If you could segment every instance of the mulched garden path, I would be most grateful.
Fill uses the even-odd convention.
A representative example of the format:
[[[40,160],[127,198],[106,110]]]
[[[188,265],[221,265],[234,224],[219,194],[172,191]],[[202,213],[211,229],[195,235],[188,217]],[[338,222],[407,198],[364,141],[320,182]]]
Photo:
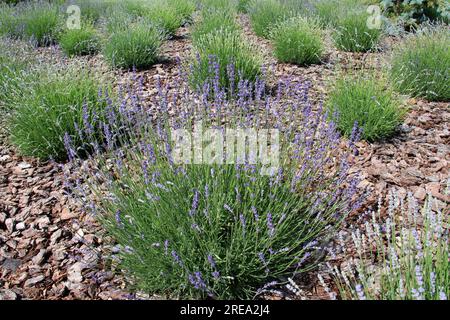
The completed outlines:
[[[126,299],[135,298],[126,291],[124,277],[114,271],[110,257],[118,250],[108,237],[102,237],[102,230],[92,217],[88,216],[64,194],[63,175],[60,165],[20,156],[6,141],[5,135],[0,135],[0,299]],[[433,103],[411,98],[408,102],[410,109],[397,135],[389,141],[371,144],[364,142],[357,143],[359,152],[352,170],[361,174],[363,178],[359,188],[372,190],[363,209],[373,208],[379,197],[385,199],[390,189],[394,188],[404,195],[410,192],[421,202],[429,192],[437,199],[435,206],[448,211],[450,198],[446,193],[449,181],[450,157],[450,109],[447,103]],[[278,64],[270,55],[270,42],[257,37],[249,30],[247,17],[240,17],[246,35],[262,48],[268,58],[267,63],[273,67],[273,78],[288,76],[295,81],[312,81],[311,99],[321,101],[325,98],[327,84],[336,72],[337,62],[352,67],[361,65],[363,61],[378,65],[383,54],[355,55],[333,51],[324,64],[305,68],[284,64]],[[171,58],[147,71],[138,73],[144,77],[145,93],[149,97],[157,93],[153,86],[159,77],[163,84],[168,82],[175,87],[177,80],[178,68],[175,57],[184,60],[190,53],[190,41],[186,38],[187,30],[182,28],[175,39],[168,41],[163,50],[163,55]],[[305,276],[300,285],[305,292],[302,298],[309,299],[328,298],[321,287],[317,286],[312,276]],[[144,294],[137,298],[152,298]],[[124,79],[131,74],[123,74]],[[57,54],[52,58],[63,57]]]

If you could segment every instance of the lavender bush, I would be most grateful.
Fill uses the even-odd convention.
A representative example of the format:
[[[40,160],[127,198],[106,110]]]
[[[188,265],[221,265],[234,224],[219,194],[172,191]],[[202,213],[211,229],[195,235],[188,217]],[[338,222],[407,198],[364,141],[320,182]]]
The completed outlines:
[[[309,83],[295,84],[280,80],[276,96],[263,95],[266,86],[262,80],[251,82],[242,78],[233,86],[237,99],[227,101],[225,89],[220,89],[217,79],[213,79],[198,91],[192,92],[187,84],[189,76],[180,70],[183,82],[163,88],[158,82],[158,93],[151,103],[144,102],[141,83],[121,89],[122,101],[119,105],[109,104],[105,120],[100,125],[104,133],[103,144],[82,132],[80,136],[98,152],[87,161],[77,160],[68,140],[69,157],[77,167],[74,177],[67,182],[75,197],[96,216],[121,247],[120,260],[134,287],[151,293],[186,298],[252,298],[263,285],[270,281],[278,281],[314,268],[323,253],[320,249],[349,211],[359,206],[355,196],[358,179],[348,174],[351,147],[344,150],[333,122],[328,123],[320,106],[313,106],[308,99]],[[253,164],[250,151],[240,164],[229,149],[213,161],[185,161],[181,164],[174,155],[177,145],[172,138],[175,129],[185,129],[182,141],[187,141],[189,134],[200,120],[205,129],[214,128],[221,132],[237,129],[279,129],[279,167],[268,174],[262,174],[266,164],[259,161]],[[187,148],[187,153],[191,154],[200,148],[204,157],[215,135],[204,133],[201,145]],[[275,154],[275,143],[271,140],[271,154]],[[226,142],[232,145],[239,143],[227,137]]]
[[[341,240],[341,249],[355,247],[357,251],[357,257],[350,260],[345,269],[334,267],[332,271],[337,281],[340,295],[342,299],[421,300],[447,300],[450,294],[449,235],[448,225],[449,219],[448,212],[440,210],[433,211],[433,198],[429,197],[421,210],[413,196],[409,195],[406,202],[402,200],[395,194],[391,193],[387,219],[380,223],[380,209],[378,213],[372,212],[370,221],[366,222],[363,228],[352,233],[351,245],[345,243]]]
[[[207,86],[212,88],[211,84],[215,83],[222,89],[227,89],[231,92],[240,78],[248,81],[253,82],[262,74],[262,57],[256,53],[258,49],[247,41],[239,30],[223,29],[219,29],[204,35],[195,40],[194,47],[196,55],[192,60],[190,78],[191,86],[197,89]]]
[[[94,71],[90,71],[77,64],[73,63],[66,66],[57,65],[53,66],[44,65],[40,68],[33,67],[36,76],[24,78],[20,77],[18,81],[22,81],[16,88],[19,92],[10,97],[7,107],[12,111],[8,118],[8,126],[11,141],[23,155],[37,157],[45,160],[49,159],[62,160],[66,159],[67,154],[64,142],[66,138],[71,138],[75,149],[79,150],[83,143],[83,139],[78,139],[78,131],[85,127],[93,136],[97,132],[91,127],[90,122],[96,122],[101,115],[105,103],[98,100],[98,90],[101,85],[110,86],[106,76]]]

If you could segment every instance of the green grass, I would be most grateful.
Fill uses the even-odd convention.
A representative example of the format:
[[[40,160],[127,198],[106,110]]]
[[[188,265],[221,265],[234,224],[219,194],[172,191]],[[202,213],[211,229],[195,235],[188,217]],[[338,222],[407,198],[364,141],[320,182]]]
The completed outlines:
[[[162,36],[159,30],[145,22],[139,22],[129,26],[129,29],[114,32],[109,38],[107,43],[104,48],[103,53],[108,62],[113,66],[119,68],[130,68],[134,67],[141,69],[149,67],[156,63],[159,59],[160,47],[162,43]]]
[[[324,44],[324,35],[318,23],[312,19],[298,18],[293,18],[282,22],[273,29],[271,36],[274,48],[274,54],[279,61],[284,62],[297,64],[303,66],[313,64],[320,63],[322,57],[325,49]]]
[[[288,9],[288,8],[276,0],[252,0],[248,10],[249,15],[251,24],[254,31],[258,36],[268,38],[270,34],[271,29],[278,23],[289,18],[293,14]]]
[[[204,9],[200,15],[200,21],[199,21],[191,27],[191,37],[193,40],[194,45],[201,37],[218,30],[222,29],[227,30],[233,32],[241,30],[236,21],[236,17],[234,13],[226,11],[214,9]]]
[[[374,141],[387,138],[394,134],[397,127],[401,122],[404,111],[400,106],[401,102],[392,91],[389,85],[384,79],[366,71],[353,75],[345,76],[336,80],[326,103],[330,115],[336,122],[338,129],[347,137],[351,136],[356,121],[362,132],[362,138],[368,141]]]
[[[399,92],[413,96],[425,98],[432,101],[450,101],[450,39],[447,27],[444,26],[440,27],[426,29],[408,38],[394,49],[391,65],[390,75],[395,87]]]
[[[218,76],[219,84],[222,88],[228,89],[232,83],[237,84],[238,76],[240,72],[242,79],[253,81],[261,74],[262,60],[254,46],[248,43],[239,32],[233,32],[226,30],[218,30],[204,36],[197,40],[193,51],[199,56],[193,60],[192,65],[191,83],[196,88],[201,88],[206,81],[211,80]],[[234,65],[236,72],[233,79],[229,75],[227,68],[230,64]],[[214,60],[218,66],[218,74],[216,75],[216,70],[211,70],[211,60]]]
[[[81,143],[75,123],[81,130],[84,126],[84,119],[92,120],[95,113],[100,116],[104,106],[98,100],[98,91],[103,84],[94,74],[78,66],[65,69],[52,68],[40,72],[38,79],[30,84],[27,89],[23,91],[21,96],[12,101],[13,111],[8,124],[11,142],[16,146],[21,154],[45,159],[65,160],[67,156],[64,140],[65,134],[69,136],[76,148],[80,147]]]
[[[62,34],[59,39],[59,43],[62,49],[68,56],[83,55],[88,55],[97,53],[100,49],[100,38],[96,30],[91,26],[87,24],[83,24],[82,29],[66,29]]]

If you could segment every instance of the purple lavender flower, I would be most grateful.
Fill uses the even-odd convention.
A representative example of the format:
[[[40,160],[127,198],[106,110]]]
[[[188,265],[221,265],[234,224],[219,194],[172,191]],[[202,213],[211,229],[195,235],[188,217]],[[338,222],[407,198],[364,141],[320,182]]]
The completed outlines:
[[[423,300],[423,298],[419,291],[417,289],[413,288],[411,290],[411,294],[414,300]]]
[[[366,298],[363,290],[361,285],[360,284],[356,284],[355,289],[359,300],[366,300]]]
[[[225,204],[224,205],[224,209],[225,209],[231,213],[233,213],[233,211],[229,205]]]
[[[297,267],[301,267],[306,260],[311,256],[311,253],[310,252],[306,252],[302,257],[297,264]]]
[[[256,207],[252,206],[251,209],[254,216],[256,222],[260,221],[259,220],[259,215],[258,215]]]
[[[202,276],[201,272],[197,271],[196,273],[195,271],[195,277],[196,275],[197,282],[200,288],[205,289],[207,288],[207,286],[202,277]]]
[[[416,265],[415,270],[415,272],[417,284],[419,288],[419,292],[423,292],[423,277],[421,267],[418,265]]]
[[[201,230],[199,226],[197,225],[199,224],[193,223],[191,226],[192,229],[198,232],[201,232]]]
[[[174,261],[182,267],[183,267],[183,263],[181,259],[178,255],[176,251],[174,250],[173,249],[171,253],[174,260]]]
[[[207,183],[205,186],[205,198],[209,198],[209,187]]]
[[[246,220],[243,214],[240,214],[240,219],[241,225],[243,229],[244,234],[245,232],[246,224]]]
[[[118,226],[122,228],[124,227],[123,223],[121,219],[121,211],[119,210],[117,210],[115,214],[115,219]]]
[[[194,194],[192,202],[191,210],[190,210],[189,214],[192,218],[194,216],[198,207],[199,201],[199,193],[197,189],[194,189]]]
[[[267,262],[263,253],[261,252],[259,252],[258,255],[259,260],[260,260],[265,267],[267,267]]]
[[[267,225],[269,232],[269,236],[272,237],[273,237],[275,230],[272,219],[272,214],[269,212],[267,215]]]
[[[207,257],[208,261],[213,269],[215,269],[216,268],[216,264],[214,259],[212,255],[210,253]]]
[[[164,242],[164,246],[165,254],[166,255],[168,254],[169,240],[165,240]]]
[[[71,139],[68,133],[66,132],[64,136],[64,143],[67,153],[68,153],[68,157],[69,161],[71,161],[76,157],[76,153],[72,146]]]

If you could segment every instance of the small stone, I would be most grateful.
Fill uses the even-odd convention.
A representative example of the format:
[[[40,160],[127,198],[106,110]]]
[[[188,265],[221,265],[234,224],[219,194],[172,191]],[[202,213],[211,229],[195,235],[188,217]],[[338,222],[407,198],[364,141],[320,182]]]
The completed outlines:
[[[59,229],[53,233],[50,238],[50,241],[52,245],[56,243],[62,235],[62,231],[63,230]]]
[[[29,279],[25,281],[24,287],[29,287],[33,286],[38,283],[44,280],[46,278],[42,275],[40,275]]]
[[[11,270],[13,273],[21,264],[23,262],[19,259],[12,259],[8,258],[6,259],[5,259],[2,265],[2,268],[9,270]]]
[[[60,215],[61,220],[67,220],[72,219],[78,216],[77,212],[71,211],[66,207],[64,207],[61,212]]]
[[[42,216],[44,217],[41,217],[37,219],[36,219],[35,223],[38,224],[39,229],[43,229],[47,227],[50,223],[50,219],[46,216]]]
[[[7,289],[3,289],[1,290],[0,291],[0,300],[17,300],[17,295],[14,291]]]
[[[32,262],[37,265],[39,265],[44,261],[45,257],[46,253],[47,255],[47,250],[45,249],[40,249],[39,253],[35,256],[32,258]]]
[[[7,229],[10,233],[12,233],[14,229],[14,220],[11,218],[9,218],[5,220],[5,224]]]
[[[422,187],[418,187],[414,194],[414,197],[419,200],[422,201],[425,199],[427,194],[426,190]]]
[[[2,163],[6,162],[12,158],[8,155],[3,155],[5,156],[1,156],[0,159],[0,163]]]
[[[17,167],[23,170],[24,169],[26,169],[31,168],[31,164],[30,164],[26,162],[22,162],[18,164]]]
[[[4,212],[0,212],[0,223],[4,223],[6,219],[6,214]]]
[[[16,225],[16,230],[20,230],[19,231],[27,229],[26,228],[25,223],[23,222],[21,222]]]
[[[73,283],[78,283],[82,282],[83,278],[82,273],[83,269],[87,268],[86,267],[85,264],[84,264],[80,262],[76,262],[76,263],[69,267],[67,273],[67,280]]]
[[[426,185],[426,190],[434,196],[436,197],[438,194],[439,196],[440,186],[439,182],[431,182]]]

